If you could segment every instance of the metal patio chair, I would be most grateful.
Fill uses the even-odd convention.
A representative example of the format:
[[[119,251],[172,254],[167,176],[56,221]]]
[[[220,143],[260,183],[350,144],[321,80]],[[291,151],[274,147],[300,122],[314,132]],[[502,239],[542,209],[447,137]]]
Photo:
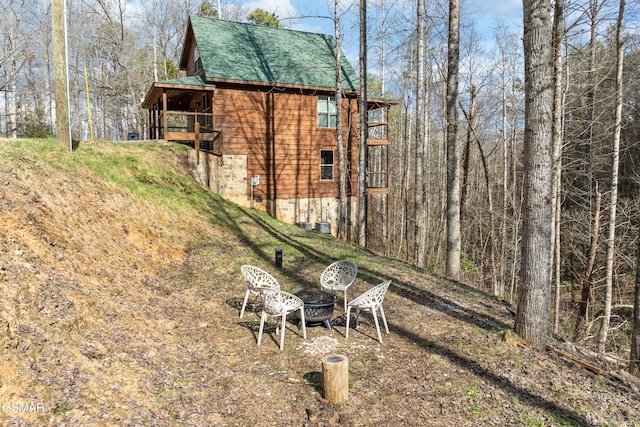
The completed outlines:
[[[350,313],[352,308],[356,309],[356,322],[361,310],[371,312],[375,323],[379,342],[382,343],[382,337],[376,312],[378,309],[382,318],[386,333],[389,334],[389,331],[382,303],[387,290],[392,280],[388,280],[377,285],[372,288],[348,303],[348,307],[346,313],[346,329],[345,338],[348,339],[350,322]]]
[[[276,289],[262,289],[261,292],[263,303],[263,308],[257,344],[260,346],[265,322],[269,316],[277,317],[281,317],[281,327],[280,349],[282,352],[284,345],[284,338],[286,326],[286,318],[288,314],[299,311],[298,315],[301,321],[303,336],[306,340],[306,331],[304,313],[304,303],[302,299],[294,295],[284,291]],[[276,323],[276,335],[278,332],[278,323]]]
[[[344,306],[346,312],[347,306],[347,290],[351,288],[351,297],[354,298],[354,290],[353,285],[356,278],[358,269],[356,264],[352,261],[348,260],[340,260],[333,263],[326,268],[321,275],[320,280],[321,288],[331,290],[334,294],[336,290],[344,292]]]
[[[251,294],[259,296],[262,289],[280,289],[280,286],[276,279],[267,272],[257,267],[249,265],[240,266],[242,275],[246,283],[247,289],[244,299],[240,314],[240,318],[242,318],[250,295]]]

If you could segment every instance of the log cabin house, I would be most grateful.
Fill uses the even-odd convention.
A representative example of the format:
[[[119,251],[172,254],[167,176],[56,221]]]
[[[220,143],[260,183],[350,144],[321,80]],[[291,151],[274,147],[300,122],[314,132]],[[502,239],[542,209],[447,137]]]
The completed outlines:
[[[142,105],[149,111],[150,138],[182,142],[192,146],[189,156],[196,178],[211,190],[231,201],[266,211],[278,219],[310,228],[314,222],[320,231],[336,233],[339,199],[338,154],[336,124],[335,77],[336,69],[335,40],[332,36],[194,16],[188,22],[179,68],[186,71],[186,77],[153,83]],[[347,165],[347,188],[352,224],[356,224],[357,202],[359,77],[341,53],[342,83],[343,140]],[[389,148],[388,109],[397,102],[381,99],[368,99],[369,120],[367,193],[386,195],[389,191]]]

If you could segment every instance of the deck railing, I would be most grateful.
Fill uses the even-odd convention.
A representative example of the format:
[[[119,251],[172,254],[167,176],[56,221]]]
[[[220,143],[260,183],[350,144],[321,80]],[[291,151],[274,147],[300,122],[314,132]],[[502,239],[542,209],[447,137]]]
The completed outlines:
[[[387,112],[379,109],[369,111],[368,123],[367,148],[367,186],[366,190],[368,194],[388,194],[389,190],[389,169],[390,165],[389,158],[389,148],[390,144],[389,137],[389,124],[385,119],[387,116]]]
[[[166,124],[159,130],[160,138],[171,141],[187,144],[194,147],[198,152],[202,151],[218,155],[222,155],[223,142],[222,131],[213,128],[213,113],[173,111],[167,111]],[[165,123],[161,113],[160,122]]]

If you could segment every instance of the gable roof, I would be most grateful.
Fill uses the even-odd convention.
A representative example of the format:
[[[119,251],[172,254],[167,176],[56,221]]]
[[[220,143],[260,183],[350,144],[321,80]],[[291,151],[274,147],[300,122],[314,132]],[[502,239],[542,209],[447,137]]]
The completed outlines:
[[[328,35],[305,32],[223,20],[193,15],[190,19],[185,40],[185,49],[190,36],[194,39],[201,59],[207,81],[236,81],[247,83],[316,88],[335,88],[335,38]],[[342,82],[343,89],[357,91],[359,87],[359,78],[343,54],[341,54]],[[186,50],[182,52],[181,67],[186,68]]]

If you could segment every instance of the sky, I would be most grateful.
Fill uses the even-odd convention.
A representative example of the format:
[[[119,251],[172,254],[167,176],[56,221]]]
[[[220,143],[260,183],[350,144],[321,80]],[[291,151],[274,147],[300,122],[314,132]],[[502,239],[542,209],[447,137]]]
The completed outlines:
[[[522,28],[522,0],[462,0],[462,7],[467,19],[473,19],[477,26],[478,31],[486,37],[492,37],[492,30],[497,20],[501,20],[511,28]],[[332,17],[334,0],[242,0],[238,2],[246,5],[250,10],[261,8],[271,12],[275,12],[287,27],[286,18],[298,16],[322,15]],[[333,22],[328,19],[321,19],[303,18],[293,24],[291,28],[306,31],[333,34]],[[353,0],[341,0],[341,5],[353,4]],[[357,4],[354,8],[354,16],[357,16]],[[399,1],[388,1],[387,3],[392,5]]]

